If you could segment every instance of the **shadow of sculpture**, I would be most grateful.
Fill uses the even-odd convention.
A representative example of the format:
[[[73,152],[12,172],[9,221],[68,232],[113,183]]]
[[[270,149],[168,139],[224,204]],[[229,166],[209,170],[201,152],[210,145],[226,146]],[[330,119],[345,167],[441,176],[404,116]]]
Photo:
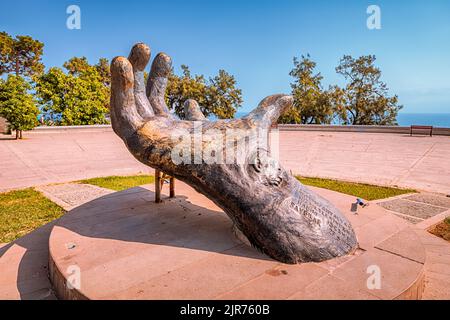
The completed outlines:
[[[36,300],[55,299],[48,276],[48,241],[50,233],[57,220],[55,220],[10,243],[0,249],[0,263],[5,263],[8,268],[8,272],[3,276],[8,277],[13,276],[9,271],[15,270],[11,267],[17,264],[18,266],[16,279],[6,279],[8,288],[8,296],[1,298],[11,299]],[[15,284],[16,288],[10,287]]]
[[[163,204],[154,204],[154,192],[141,187],[134,188],[101,197],[78,207],[74,209],[60,219],[57,226],[68,230],[84,237],[115,240],[192,249],[231,255],[237,255],[257,259],[272,260],[255,249],[242,243],[234,234],[232,222],[223,212],[206,208],[190,202],[186,196],[179,195],[175,198],[163,198]]]
[[[242,256],[252,259],[273,260],[254,249],[240,242],[234,235],[231,221],[223,212],[210,209],[191,203],[186,196],[180,195],[172,199],[163,197],[163,204],[154,204],[154,193],[142,187],[137,187],[98,198],[74,209],[61,218],[51,222],[8,244],[0,249],[0,262],[10,264],[18,263],[17,278],[11,280],[11,285],[15,283],[18,294],[6,297],[10,299],[38,300],[55,298],[51,284],[48,278],[49,242],[50,233],[55,226],[66,229],[84,237],[100,239],[106,239],[191,249],[236,256]],[[67,243],[62,242],[57,245],[66,246]],[[90,248],[85,248],[88,255]],[[10,293],[15,291],[12,287]]]

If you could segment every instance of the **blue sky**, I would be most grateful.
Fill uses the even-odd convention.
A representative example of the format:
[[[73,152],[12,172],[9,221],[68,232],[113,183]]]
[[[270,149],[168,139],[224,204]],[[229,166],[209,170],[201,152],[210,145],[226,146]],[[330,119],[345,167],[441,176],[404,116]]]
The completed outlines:
[[[382,69],[383,79],[388,85],[392,94],[398,94],[405,113],[441,113],[450,112],[450,0],[417,1],[413,0],[363,1],[313,0],[271,1],[261,0],[193,1],[140,1],[134,0],[112,1],[68,1],[62,0],[8,1],[2,0],[0,15],[0,29],[13,35],[24,34],[29,35],[45,43],[43,62],[48,66],[60,66],[72,56],[86,56],[92,64],[102,57],[111,58],[117,55],[127,55],[134,42],[144,42],[150,45],[153,55],[162,50],[172,56],[177,71],[182,63],[189,65],[193,73],[213,76],[221,67],[234,75],[243,93],[244,103],[241,111],[251,110],[265,96],[280,92],[289,92],[291,79],[288,74],[292,66],[292,57],[309,53],[324,77],[324,84],[342,84],[342,79],[333,71],[343,54],[357,56],[374,53],[377,57],[377,65]],[[76,3],[81,9],[81,30],[70,30],[66,28],[66,7]],[[367,7],[372,4],[380,6],[382,30],[370,30],[366,27]]]

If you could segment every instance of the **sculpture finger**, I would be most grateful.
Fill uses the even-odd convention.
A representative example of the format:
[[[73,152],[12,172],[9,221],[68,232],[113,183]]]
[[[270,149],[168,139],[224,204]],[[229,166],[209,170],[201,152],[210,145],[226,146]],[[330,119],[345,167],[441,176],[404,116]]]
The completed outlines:
[[[133,67],[134,79],[134,91],[136,108],[141,117],[145,119],[154,116],[154,113],[149,101],[148,101],[145,90],[144,70],[150,58],[151,52],[149,47],[143,43],[139,43],[134,45],[132,49],[128,58]]]
[[[189,99],[185,101],[184,106],[184,112],[185,118],[186,120],[199,121],[207,121],[207,119],[202,112],[199,105],[196,100],[192,99]]]
[[[171,58],[164,53],[159,53],[155,58],[152,65],[146,89],[146,93],[152,107],[156,115],[162,115],[171,116],[168,108],[165,102],[165,93],[167,85],[169,75],[171,71]]]
[[[243,118],[253,120],[257,122],[264,127],[268,127],[277,121],[280,116],[290,108],[293,104],[293,97],[288,95],[278,94],[276,95],[268,96],[259,103],[258,107],[245,117]]]
[[[110,105],[113,116],[111,118],[114,131],[123,138],[127,138],[134,134],[138,128],[142,125],[143,121],[142,117],[138,113],[136,109],[134,95],[134,83],[133,68],[130,62],[125,57],[115,57],[111,64],[111,101]]]

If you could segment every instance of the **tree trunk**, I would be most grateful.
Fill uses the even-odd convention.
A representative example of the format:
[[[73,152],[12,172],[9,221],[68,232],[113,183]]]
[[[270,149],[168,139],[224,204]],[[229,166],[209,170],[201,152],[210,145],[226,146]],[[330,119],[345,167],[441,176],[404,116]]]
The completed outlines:
[[[19,139],[19,130],[16,129],[15,132],[15,138],[16,140]]]
[[[21,130],[19,130],[19,139],[23,139],[22,133],[24,132]]]

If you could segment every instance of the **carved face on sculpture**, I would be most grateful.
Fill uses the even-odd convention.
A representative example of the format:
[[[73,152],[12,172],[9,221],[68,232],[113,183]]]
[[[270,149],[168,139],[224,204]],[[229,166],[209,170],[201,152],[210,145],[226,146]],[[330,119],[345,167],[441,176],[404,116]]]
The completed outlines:
[[[283,181],[283,170],[277,161],[269,156],[268,151],[263,149],[259,149],[251,156],[250,161],[251,165],[249,169],[251,171],[250,175],[254,176],[261,181],[264,185],[271,186],[280,186]]]

